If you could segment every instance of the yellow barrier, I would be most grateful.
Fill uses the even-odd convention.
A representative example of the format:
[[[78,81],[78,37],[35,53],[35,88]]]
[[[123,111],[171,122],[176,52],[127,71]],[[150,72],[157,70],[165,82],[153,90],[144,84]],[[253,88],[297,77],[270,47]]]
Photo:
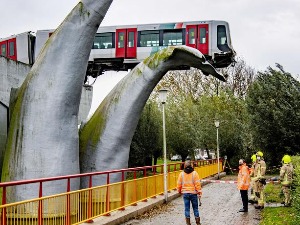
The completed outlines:
[[[111,212],[139,202],[163,193],[164,186],[163,183],[163,174],[159,174],[132,180],[79,190],[25,201],[2,205],[0,207],[1,213],[6,212],[6,217],[1,216],[1,225],[62,225],[79,224],[90,221],[95,218],[103,215],[107,215]],[[207,164],[194,168],[199,174],[201,179],[217,173],[218,171],[216,162],[213,164]],[[168,172],[168,190],[176,189],[177,183],[177,179],[181,171]],[[222,166],[220,163],[220,171],[222,171]]]

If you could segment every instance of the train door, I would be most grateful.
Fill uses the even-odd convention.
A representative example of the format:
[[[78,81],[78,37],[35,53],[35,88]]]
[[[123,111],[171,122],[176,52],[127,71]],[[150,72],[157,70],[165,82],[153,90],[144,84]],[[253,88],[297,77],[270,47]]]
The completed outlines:
[[[208,24],[202,24],[198,25],[187,25],[186,28],[186,45],[197,49],[203,54],[206,55],[208,55],[209,51],[208,43],[209,45],[208,36]]]
[[[0,51],[0,53],[1,55],[6,57],[7,55],[7,41],[2,41],[4,42],[0,42],[1,53]]]
[[[16,38],[14,38],[7,41],[7,48],[8,46],[7,53],[7,57],[14,60],[17,60],[16,42]]]
[[[136,58],[137,52],[137,28],[131,28],[127,29],[117,29],[116,32],[116,57],[119,58]]]

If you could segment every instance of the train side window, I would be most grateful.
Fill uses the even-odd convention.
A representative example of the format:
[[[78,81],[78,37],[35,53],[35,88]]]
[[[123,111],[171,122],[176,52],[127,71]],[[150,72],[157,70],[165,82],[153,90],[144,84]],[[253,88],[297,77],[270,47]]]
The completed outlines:
[[[2,56],[6,56],[6,44],[4,43],[5,44],[1,44],[1,54]]]
[[[14,56],[15,54],[15,49],[14,42],[9,42],[9,56]]]
[[[183,44],[182,33],[182,29],[178,29],[176,30],[171,30],[173,31],[165,30],[163,33],[163,45],[166,46],[182,45]]]
[[[134,32],[129,32],[128,35],[128,47],[134,47]]]
[[[206,42],[206,28],[200,28],[200,44],[205,44]]]
[[[93,49],[101,49],[112,48],[113,44],[112,46],[113,40],[113,33],[98,33],[100,34],[96,34],[95,39],[94,37]]]
[[[190,44],[195,44],[195,28],[190,28],[189,31],[188,35],[189,43]]]
[[[119,32],[118,35],[118,48],[124,48],[125,37],[125,33],[123,32]]]
[[[159,46],[159,31],[141,31],[140,34],[140,47],[144,47]]]

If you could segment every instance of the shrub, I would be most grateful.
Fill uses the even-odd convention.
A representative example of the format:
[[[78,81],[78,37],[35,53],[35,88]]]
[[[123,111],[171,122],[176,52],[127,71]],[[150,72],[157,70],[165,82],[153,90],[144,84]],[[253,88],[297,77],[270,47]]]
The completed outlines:
[[[300,224],[300,156],[293,156],[292,158],[292,162],[294,166],[294,174],[292,188],[292,205],[295,210],[294,221],[295,224]]]

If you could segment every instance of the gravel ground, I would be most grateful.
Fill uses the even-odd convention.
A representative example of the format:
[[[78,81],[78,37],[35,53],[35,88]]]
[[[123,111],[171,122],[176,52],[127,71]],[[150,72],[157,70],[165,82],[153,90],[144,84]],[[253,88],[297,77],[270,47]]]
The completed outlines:
[[[236,184],[229,184],[211,183],[203,187],[202,206],[199,207],[201,220],[201,225],[258,225],[260,220],[260,211],[255,209],[252,205],[249,205],[249,213],[239,213],[238,211],[242,206],[240,194],[236,187]],[[123,225],[172,225],[170,224],[178,225],[185,224],[184,213],[184,207],[182,198],[180,197],[167,204],[157,208],[153,209],[147,213],[134,219],[122,224]],[[194,225],[196,224],[191,213],[191,224]]]

